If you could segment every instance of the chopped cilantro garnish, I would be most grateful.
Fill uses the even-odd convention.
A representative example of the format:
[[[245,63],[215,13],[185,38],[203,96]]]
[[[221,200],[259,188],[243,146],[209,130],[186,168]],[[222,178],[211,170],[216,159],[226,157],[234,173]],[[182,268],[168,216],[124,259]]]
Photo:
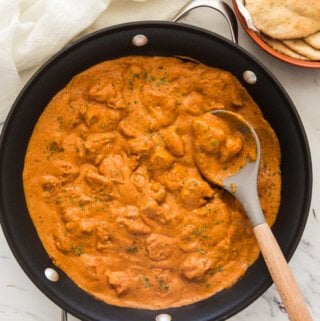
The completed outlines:
[[[81,245],[77,245],[79,246],[71,246],[70,250],[72,254],[73,253],[75,256],[79,257],[83,252],[83,246]]]

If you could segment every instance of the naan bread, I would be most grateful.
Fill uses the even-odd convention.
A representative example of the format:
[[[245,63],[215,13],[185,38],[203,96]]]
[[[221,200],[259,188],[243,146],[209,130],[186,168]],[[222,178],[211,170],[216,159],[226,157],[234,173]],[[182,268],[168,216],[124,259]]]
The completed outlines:
[[[305,38],[304,37],[305,42],[309,43],[308,44],[316,49],[319,49],[320,51],[320,32],[318,32],[314,34]]]
[[[246,0],[245,4],[252,17],[254,26],[267,35],[273,38],[282,40],[287,39],[293,39],[305,37],[315,33],[320,30],[320,0],[305,0],[301,1],[297,0]]]
[[[320,60],[320,50],[318,50],[314,48],[309,45],[304,41],[300,39],[297,39],[293,40],[284,40],[283,43],[288,47],[298,53],[307,57],[311,60]]]
[[[267,37],[263,35],[260,37],[274,49],[290,57],[301,60],[311,60],[306,57],[299,54],[289,48],[282,43],[281,41]]]

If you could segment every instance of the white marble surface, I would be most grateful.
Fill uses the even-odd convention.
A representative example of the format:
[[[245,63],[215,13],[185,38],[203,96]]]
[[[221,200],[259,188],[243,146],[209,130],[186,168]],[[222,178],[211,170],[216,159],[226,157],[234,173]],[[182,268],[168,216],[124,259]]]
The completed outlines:
[[[320,200],[320,70],[309,70],[291,66],[276,60],[263,52],[246,36],[240,26],[240,45],[252,53],[268,67],[281,82],[291,97],[297,108],[306,130],[309,140],[312,154],[314,177],[313,195],[308,222],[301,241],[290,263],[292,269],[310,307],[315,321],[320,320]],[[0,321],[49,321],[60,320],[60,309],[42,294],[25,275],[11,253],[1,230],[0,233]],[[273,285],[264,295],[240,313],[229,320],[235,321],[286,321],[287,317]],[[211,12],[205,9],[201,9],[197,12],[192,14],[187,20],[193,23],[222,33],[226,33],[223,20]],[[69,316],[69,320],[78,320]]]

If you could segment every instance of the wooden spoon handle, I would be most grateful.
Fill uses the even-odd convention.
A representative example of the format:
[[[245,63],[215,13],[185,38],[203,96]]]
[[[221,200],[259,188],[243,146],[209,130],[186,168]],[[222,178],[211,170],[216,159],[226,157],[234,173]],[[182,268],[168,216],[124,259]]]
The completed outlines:
[[[254,232],[260,247],[263,256],[270,273],[281,297],[289,317],[290,321],[312,321],[312,317],[305,302],[303,297],[285,258],[267,222],[254,227]]]

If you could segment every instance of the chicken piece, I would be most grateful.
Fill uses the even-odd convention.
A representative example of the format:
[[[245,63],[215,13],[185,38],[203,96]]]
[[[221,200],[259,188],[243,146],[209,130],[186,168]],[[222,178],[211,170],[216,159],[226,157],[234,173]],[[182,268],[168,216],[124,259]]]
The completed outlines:
[[[48,197],[56,195],[59,191],[61,187],[61,183],[59,179],[57,177],[50,175],[44,175],[41,179],[41,189],[42,187],[44,197]]]
[[[136,129],[128,119],[123,119],[120,123],[119,122],[118,129],[122,135],[123,134],[126,137],[133,138],[137,137],[139,134],[138,130]]]
[[[158,170],[163,170],[167,169],[171,167],[174,161],[174,159],[170,153],[164,148],[161,146],[157,146],[149,159],[148,166],[149,169],[153,171]]]
[[[163,185],[156,181],[151,180],[149,184],[146,186],[146,190],[145,193],[150,197],[155,200],[159,203],[163,202],[166,194],[165,188]]]
[[[127,109],[128,107],[128,105],[122,93],[118,92],[116,92],[114,96],[108,100],[107,105],[108,103],[108,107],[116,109]]]
[[[129,67],[129,72],[133,74],[133,76],[137,76],[137,77],[146,72],[139,64],[136,64],[132,62],[131,63]]]
[[[67,136],[66,137],[63,141],[62,147],[67,155],[72,155],[75,159],[80,158],[84,158],[86,155],[86,151],[83,140],[77,136],[73,134],[71,134]]]
[[[132,286],[132,279],[128,273],[122,272],[118,271],[120,272],[113,272],[109,273],[108,278],[109,283],[111,286],[115,291],[118,296],[122,296],[128,293],[130,289]]]
[[[147,234],[151,233],[151,229],[143,222],[139,214],[138,208],[135,206],[130,206],[129,204],[129,206],[122,208],[118,213],[117,223],[126,227],[129,233],[136,234]]]
[[[210,230],[210,238],[207,245],[214,246],[218,243],[224,239],[228,238],[228,230],[232,225],[236,224],[234,220],[231,219],[231,215],[232,211],[228,205],[221,200],[215,198],[213,202],[209,203],[202,207],[192,211],[192,216],[197,218],[200,223],[202,219],[209,220],[210,224],[207,229]],[[199,231],[204,234],[201,226],[198,227]]]
[[[180,136],[176,133],[175,128],[176,127],[171,127],[165,131],[164,132],[163,137],[165,144],[167,148],[174,156],[181,157],[183,156],[185,152],[184,149],[184,145],[183,141]]]
[[[110,144],[115,138],[115,134],[113,133],[95,133],[97,134],[92,134],[88,136],[84,143],[84,146],[88,149],[90,153],[96,153],[100,149],[105,146]]]
[[[140,166],[140,167],[136,169],[137,170],[133,172],[130,178],[131,181],[137,189],[140,192],[144,191],[149,181],[149,174],[146,169],[145,166]]]
[[[243,139],[240,135],[236,135],[238,133],[234,133],[236,134],[227,138],[227,139],[224,145],[225,146],[222,146],[220,154],[220,158],[221,162],[228,162],[238,154],[239,154],[243,147]]]
[[[62,224],[58,224],[58,226],[54,229],[53,233],[53,237],[54,243],[57,249],[62,252],[64,253],[68,253],[69,252],[71,247],[71,243],[69,238],[65,232],[65,229],[63,225]]]
[[[200,148],[208,153],[213,155],[220,159],[221,162],[225,162],[229,161],[238,154],[239,154],[243,147],[243,139],[242,135],[239,131],[234,132],[227,122],[223,121],[217,116],[207,113],[193,120],[192,128],[196,138],[195,144],[198,149]]]
[[[210,198],[212,197],[214,193],[210,186],[204,181],[200,179],[195,178],[191,178],[184,181],[184,183],[179,195],[179,198],[187,207],[192,208],[197,208],[200,206],[205,204],[206,202],[205,198]]]
[[[140,194],[132,183],[126,181],[125,183],[121,184],[117,184],[116,188],[117,188],[118,193],[122,199],[123,204],[128,204],[126,205],[135,204],[139,201],[140,197],[141,199],[141,194]]]
[[[140,220],[136,219],[130,219],[118,218],[117,221],[119,223],[125,225],[129,233],[140,235],[149,234],[151,231],[151,229],[144,223]]]
[[[165,176],[165,179],[162,180],[162,182],[169,191],[177,191],[182,188],[184,179],[186,178],[188,174],[187,172],[187,168],[180,164],[176,163],[175,163]]]
[[[85,206],[92,202],[92,198],[87,195],[86,194],[80,187],[76,186],[67,186],[69,187],[64,187],[58,195],[57,199],[56,200],[62,209],[64,210],[71,207],[78,207],[80,210],[85,211]]]
[[[154,277],[153,276],[154,281],[153,284],[155,288],[156,294],[158,296],[161,298],[163,296],[167,297],[167,295],[170,291],[170,295],[175,296],[175,295],[180,296],[183,291],[183,286],[184,288],[183,281],[179,278],[178,278],[175,271],[171,269],[161,268],[154,268],[152,270]]]
[[[86,277],[86,278],[96,289],[100,291],[104,290],[108,282],[108,261],[106,257],[93,255],[89,254],[85,252],[86,248],[79,247],[75,246],[72,255],[77,257],[77,273],[82,276]]]
[[[97,250],[101,251],[106,250],[111,248],[113,244],[112,241],[110,234],[110,229],[109,225],[105,222],[101,222],[97,225],[96,229],[97,241],[96,246]]]
[[[95,220],[85,218],[81,218],[81,216],[77,217],[79,218],[73,220],[66,223],[66,230],[68,231],[72,231],[72,234],[76,236],[81,238],[82,237],[86,234],[90,234],[94,232],[96,225],[96,224]]]
[[[176,109],[177,102],[176,98],[163,92],[159,87],[154,87],[153,83],[149,83],[144,86],[143,94],[141,98],[143,104],[146,108],[151,118],[151,121],[149,127],[150,131],[155,131],[167,126],[173,124],[177,116],[177,107]]]
[[[116,109],[123,109],[127,108],[127,104],[122,94],[122,87],[121,80],[122,76],[120,72],[106,72],[100,74],[96,76],[88,88],[88,96],[98,102],[106,103],[110,107]]]
[[[210,97],[211,100],[219,103],[223,103],[227,107],[235,107],[233,106],[241,107],[243,104],[243,99],[242,97],[244,92],[243,89],[235,77],[230,73],[225,71],[219,70],[207,70],[201,74],[201,79],[196,85],[196,90],[200,91],[204,94]]]
[[[181,110],[182,110],[192,115],[194,115],[196,116],[201,114],[202,112],[202,106],[204,103],[204,97],[202,94],[195,91],[193,91],[187,95],[182,99]]]
[[[83,218],[78,221],[78,227],[81,234],[86,233],[84,234],[89,234],[93,232],[95,230],[97,222],[93,219],[85,219]]]
[[[80,259],[83,263],[85,270],[86,275],[91,279],[96,280],[94,281],[99,281],[99,283],[104,285],[107,281],[107,260],[105,257],[99,256],[89,255],[85,253],[81,255]]]
[[[73,113],[85,114],[87,110],[87,104],[85,100],[81,97],[77,96],[77,97],[70,98],[69,105]]]
[[[113,192],[113,183],[108,179],[104,176],[99,174],[98,173],[96,169],[90,169],[86,172],[85,177],[86,181],[90,186],[92,189],[99,190],[103,188],[104,191],[110,194],[111,193]]]
[[[75,100],[74,100],[70,102],[69,103],[69,108],[71,109],[72,113],[74,116],[70,124],[73,127],[75,127],[81,123],[81,121],[86,113],[87,111],[87,104],[85,100],[77,98],[79,99]]]
[[[80,171],[78,167],[70,162],[63,160],[57,160],[53,161],[53,175],[58,176],[62,183],[69,183],[74,181],[79,175]]]
[[[80,118],[92,131],[97,132],[104,132],[115,129],[118,123],[121,119],[121,111],[108,108],[103,104],[96,103],[94,102],[90,102],[88,108],[87,112],[80,117]]]
[[[198,239],[192,240],[194,239],[194,235],[199,230],[197,230],[195,225],[191,224],[187,224],[187,225],[182,226],[180,233],[180,238],[179,247],[182,251],[187,252],[194,252],[198,249],[200,248],[199,240]]]
[[[78,134],[82,140],[85,140],[88,134],[89,130],[87,126],[84,124],[83,123],[79,124],[74,130],[74,132],[77,136]]]
[[[169,237],[165,235],[159,234],[152,234],[147,238],[146,242],[147,246],[147,253],[151,260],[156,261],[162,261],[166,259],[172,254],[173,250],[173,240]]]
[[[126,204],[136,204],[137,200],[140,198],[140,194],[135,187],[135,185],[131,182],[130,178],[131,174],[131,170],[129,167],[127,158],[125,154],[123,156],[117,155],[111,155],[104,159],[101,164],[99,168],[100,171],[106,178],[114,183],[116,191]]]
[[[99,168],[100,172],[108,179],[115,182],[122,183],[129,180],[131,172],[129,168],[126,164],[126,162],[121,155],[109,155],[108,157],[104,158]]]
[[[227,128],[226,129],[223,123],[215,122],[215,118],[216,117],[209,113],[194,119],[192,123],[192,128],[193,132],[196,137],[196,145],[205,151],[209,153],[213,153],[215,154],[219,153],[220,149],[220,145],[225,141]]]
[[[189,280],[196,280],[202,278],[206,272],[207,271],[208,271],[211,265],[211,260],[197,254],[189,254],[186,258],[182,263],[179,270],[181,275]]]
[[[65,223],[71,222],[75,222],[79,220],[83,215],[83,211],[78,207],[67,207],[63,209],[62,214],[63,212],[62,217],[63,221],[67,222]]]
[[[149,199],[143,204],[142,209],[142,214],[146,215],[149,218],[158,222],[162,224],[166,224],[170,222],[172,219],[169,209],[170,208],[166,209],[163,207],[158,205],[158,203],[153,199]]]
[[[144,157],[144,156],[148,156],[150,150],[152,146],[152,143],[150,139],[144,136],[139,137],[134,139],[131,139],[127,142],[126,147],[127,153],[130,155],[138,155]]]

